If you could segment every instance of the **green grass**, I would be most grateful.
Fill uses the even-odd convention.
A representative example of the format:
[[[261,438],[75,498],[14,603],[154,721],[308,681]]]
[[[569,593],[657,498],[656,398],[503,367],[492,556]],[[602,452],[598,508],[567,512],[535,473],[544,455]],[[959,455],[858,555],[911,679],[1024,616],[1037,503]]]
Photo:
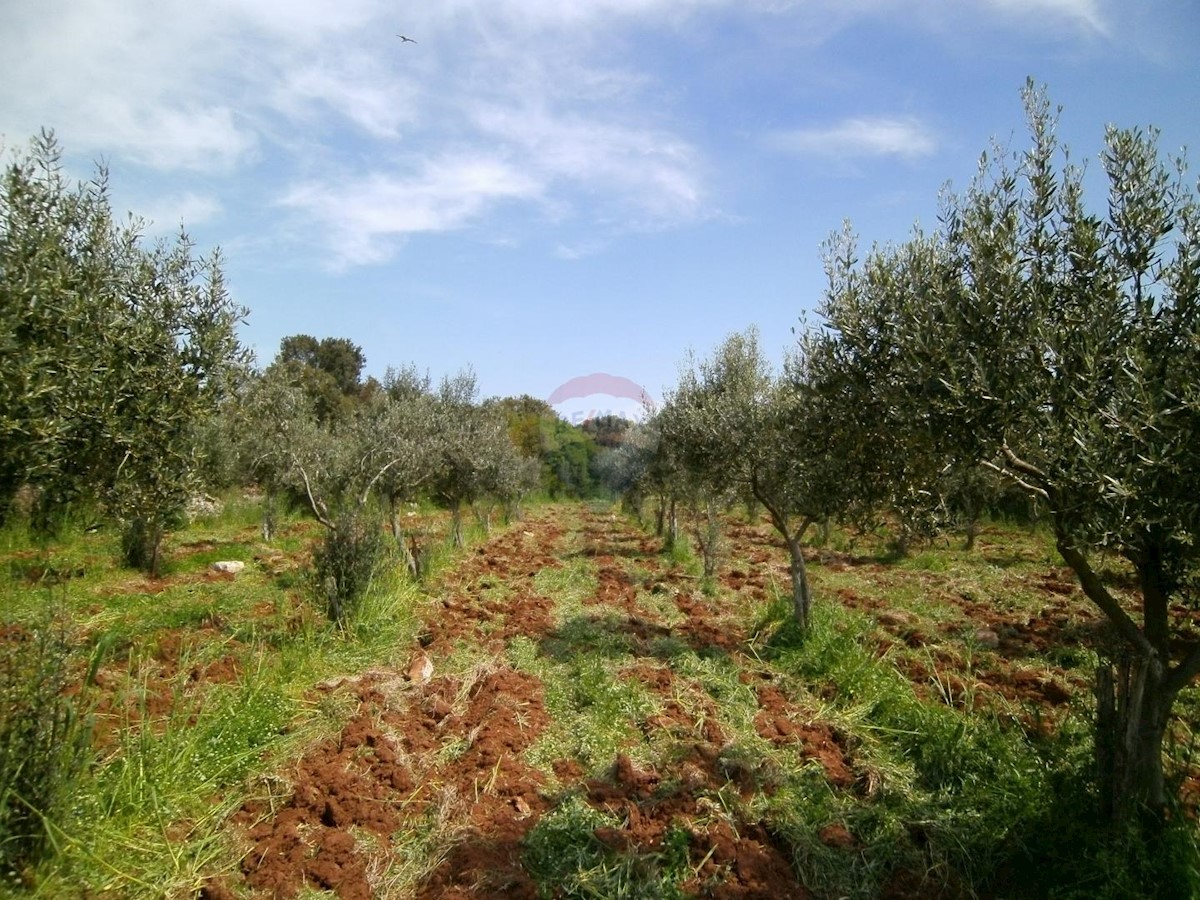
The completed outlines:
[[[303,572],[308,544],[320,534],[313,523],[281,516],[278,539],[265,546],[257,532],[257,509],[237,500],[216,517],[199,521],[169,539],[163,580],[154,582],[117,566],[113,535],[68,527],[57,540],[35,544],[17,527],[0,533],[0,603],[6,621],[32,624],[52,601],[76,642],[76,680],[92,668],[100,682],[79,692],[77,701],[94,724],[92,764],[72,785],[69,809],[46,824],[56,855],[35,872],[24,872],[25,887],[0,880],[0,895],[51,897],[107,894],[124,897],[194,896],[208,878],[236,869],[240,851],[228,821],[253,790],[253,784],[310,744],[341,727],[350,710],[311,701],[313,684],[334,675],[383,664],[400,664],[418,629],[417,611],[425,599],[421,588],[388,571],[377,578],[351,621],[341,630],[329,623],[308,593],[304,577],[286,582],[256,559],[286,559],[289,571]],[[217,559],[241,559],[248,567],[233,580],[211,580],[207,565]],[[202,672],[223,663],[227,673],[216,683],[205,683]]]
[[[621,825],[615,817],[601,812],[572,795],[540,821],[525,839],[524,862],[526,869],[540,884],[543,896],[571,898],[643,898],[653,900],[685,897],[679,885],[691,875],[687,850],[689,834],[681,829],[668,833],[660,848],[634,853],[618,853],[596,838],[596,830]]]
[[[509,646],[510,660],[542,677],[555,725],[527,757],[542,767],[565,754],[601,777],[617,753],[625,753],[660,772],[674,772],[687,744],[660,732],[644,735],[628,726],[662,710],[656,696],[619,689],[613,672],[640,663],[667,664],[675,684],[674,699],[702,725],[706,716],[715,716],[727,739],[716,764],[731,777],[759,788],[748,800],[732,789],[716,788],[711,798],[745,821],[762,821],[791,843],[797,872],[814,890],[855,885],[859,896],[870,896],[897,866],[927,864],[909,832],[913,822],[928,818],[951,788],[942,782],[956,778],[944,756],[964,738],[954,723],[919,717],[926,709],[903,678],[861,648],[860,639],[827,605],[818,615],[812,636],[803,645],[789,646],[785,639],[762,645],[756,675],[782,687],[850,738],[863,771],[881,783],[865,801],[845,791],[831,791],[820,766],[760,738],[754,723],[760,707],[752,684],[746,682],[747,661],[722,653],[698,652],[677,638],[663,637],[640,650],[620,629],[620,620],[597,610],[579,613],[579,596],[589,585],[578,569],[551,576],[570,616],[541,645],[520,638]],[[526,864],[549,896],[673,896],[688,873],[686,849],[672,858],[666,849],[617,854],[594,838],[594,830],[606,824],[605,816],[570,794],[526,839]],[[961,868],[980,851],[949,830],[933,835],[934,849]],[[835,823],[850,827],[863,846],[857,855],[829,848],[816,837],[821,828]],[[782,600],[759,613],[758,632],[778,635],[789,618],[789,602]],[[809,689],[836,682],[856,701],[831,709]],[[939,759],[915,735],[936,726],[941,728]],[[661,594],[641,596],[663,610],[669,601]],[[972,760],[991,759],[992,748],[984,748]],[[673,832],[686,848],[686,828]]]
[[[584,507],[562,506],[551,513],[565,530],[531,588],[555,604],[548,633],[511,638],[501,654],[465,639],[438,654],[435,677],[457,678],[464,698],[481,673],[505,663],[540,680],[549,723],[521,760],[543,771],[548,813],[533,822],[519,849],[525,868],[545,897],[673,897],[704,887],[698,841],[707,828],[762,828],[789,859],[795,876],[814,898],[875,897],[905,885],[910,894],[1036,898],[1187,896],[1200,879],[1195,827],[1172,827],[1154,844],[1107,834],[1095,820],[1088,689],[1097,656],[1079,622],[1063,625],[1065,640],[1043,652],[1022,645],[993,650],[975,638],[983,612],[1023,626],[1086,604],[1081,598],[1045,591],[1041,579],[1063,575],[1044,534],[991,524],[973,554],[944,543],[887,563],[882,538],[834,531],[828,548],[809,551],[815,598],[811,630],[796,634],[781,549],[771,540],[734,546],[725,567],[760,576],[761,594],[695,578],[699,565],[682,540],[674,555],[646,554],[633,540],[583,539]],[[379,576],[344,629],[331,624],[309,594],[306,555],[321,528],[299,517],[282,517],[276,540],[262,544],[254,504],[236,501],[171,538],[165,578],[157,583],[116,567],[113,535],[68,527],[58,541],[35,543],[16,529],[0,533],[0,603],[6,622],[37,623],[51,603],[75,643],[71,663],[81,680],[91,666],[99,683],[77,699],[97,723],[91,763],[49,831],[56,856],[0,890],[21,897],[191,897],[213,876],[237,876],[244,847],[230,817],[248,798],[286,799],[288,762],[339,731],[356,711],[353,696],[313,690],[322,681],[385,666],[404,671],[426,615],[437,615],[446,579],[473,602],[501,605],[531,586],[484,575],[452,581],[462,554],[431,533],[432,573],[416,585],[391,570]],[[376,889],[405,897],[451,851],[462,803],[447,795],[393,833]],[[643,811],[686,799],[658,842],[623,847],[597,836],[626,827],[623,817],[588,800],[588,781],[609,784],[622,757],[659,780]],[[789,721],[833,735],[851,779],[836,785],[818,758],[761,734],[764,691],[785,699]],[[1056,708],[987,691],[986,681],[1026,672],[1071,685],[1073,701]],[[1196,763],[1200,689],[1180,695],[1174,760]],[[721,627],[747,636],[728,648],[698,644],[679,602],[684,594]],[[634,590],[629,610],[596,604],[604,566],[615,566]],[[208,564],[218,558],[243,559],[248,567],[232,581],[208,577]],[[440,743],[434,762],[447,767],[469,750],[470,736]],[[583,770],[581,779],[553,774],[563,759]],[[609,537],[626,533],[596,504]],[[693,770],[698,746],[710,755],[701,778]],[[218,668],[230,674],[211,683],[193,675]]]

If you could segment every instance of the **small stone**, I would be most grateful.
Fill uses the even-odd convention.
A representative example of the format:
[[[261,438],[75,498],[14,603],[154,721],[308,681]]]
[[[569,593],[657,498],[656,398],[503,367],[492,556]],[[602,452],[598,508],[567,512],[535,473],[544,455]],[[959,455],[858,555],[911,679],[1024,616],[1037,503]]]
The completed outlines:
[[[434,669],[432,662],[428,654],[419,651],[413,658],[408,670],[408,679],[418,685],[427,683],[432,677]]]
[[[974,635],[975,641],[981,645],[990,649],[994,649],[998,648],[1000,641],[999,635],[991,629],[984,627],[977,630]]]
[[[435,697],[425,706],[428,713],[435,721],[439,723],[452,713],[452,706],[443,698],[439,697]]]
[[[217,561],[210,564],[210,569],[216,572],[236,575],[242,571],[245,567],[245,563],[241,561]]]
[[[186,515],[191,520],[202,518],[210,518],[219,515],[223,507],[221,501],[206,494],[200,494],[189,499],[186,508]]]
[[[887,627],[896,627],[911,626],[915,620],[913,616],[907,612],[902,610],[885,610],[876,614],[876,621],[881,625]]]

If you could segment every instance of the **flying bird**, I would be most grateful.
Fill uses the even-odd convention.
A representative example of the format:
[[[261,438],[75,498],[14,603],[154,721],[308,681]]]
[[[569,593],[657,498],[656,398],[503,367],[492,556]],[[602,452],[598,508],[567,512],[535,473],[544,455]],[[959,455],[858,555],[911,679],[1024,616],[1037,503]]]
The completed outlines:
[[[402,42],[408,42],[417,43],[415,40],[401,34],[395,35],[400,38]]]

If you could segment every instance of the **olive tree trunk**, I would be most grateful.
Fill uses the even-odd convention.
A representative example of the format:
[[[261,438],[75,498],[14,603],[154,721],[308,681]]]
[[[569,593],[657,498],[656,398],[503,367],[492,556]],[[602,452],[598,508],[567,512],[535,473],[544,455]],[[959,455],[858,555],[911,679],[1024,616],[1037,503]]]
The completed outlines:
[[[1102,815],[1116,823],[1130,822],[1144,808],[1159,815],[1166,808],[1167,800],[1162,758],[1163,741],[1174,697],[1165,682],[1163,665],[1154,657],[1129,652],[1116,660],[1103,663],[1097,670],[1096,756]]]
[[[789,569],[792,586],[793,616],[801,632],[807,632],[810,622],[812,595],[800,541],[802,532],[794,536],[784,533],[790,557]]]
[[[792,519],[777,505],[771,502],[771,498],[760,493],[758,498],[768,512],[772,524],[783,539],[789,554],[789,568],[792,590],[793,618],[802,633],[806,633],[809,627],[812,602],[811,586],[807,574],[802,545],[803,537],[813,522],[813,517],[803,517],[798,527],[792,528]]]
[[[1145,548],[1140,563],[1135,562],[1142,590],[1143,624],[1140,628],[1110,593],[1081,553],[1061,531],[1056,542],[1060,553],[1079,578],[1085,594],[1103,611],[1116,631],[1120,649],[1098,669],[1096,686],[1097,708],[1095,748],[1102,812],[1118,825],[1134,822],[1142,813],[1149,813],[1151,821],[1165,822],[1168,802],[1163,767],[1163,742],[1173,706],[1180,691],[1200,673],[1200,645],[1193,644],[1183,659],[1172,666],[1169,633],[1169,595],[1162,578],[1158,548]]]

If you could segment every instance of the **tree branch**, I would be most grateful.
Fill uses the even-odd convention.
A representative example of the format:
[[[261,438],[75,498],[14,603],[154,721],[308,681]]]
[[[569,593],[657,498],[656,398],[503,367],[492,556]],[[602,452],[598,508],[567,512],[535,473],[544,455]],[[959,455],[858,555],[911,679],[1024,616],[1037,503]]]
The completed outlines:
[[[1009,479],[1022,488],[1042,498],[1049,502],[1049,494],[1045,489],[1030,483],[1016,476],[1011,469],[1001,466],[986,460],[983,460],[982,465]]]
[[[1117,601],[1107,590],[1084,556],[1061,532],[1056,539],[1057,549],[1069,566],[1076,574],[1087,597],[1101,609],[1127,642],[1147,656],[1158,656],[1152,645],[1130,616],[1123,610]]]
[[[783,511],[777,508],[773,500],[761,487],[757,476],[752,474],[749,480],[752,493],[767,510],[773,525],[786,541],[791,541],[790,531],[787,518]]]
[[[1188,685],[1200,672],[1200,643],[1192,645],[1188,653],[1179,665],[1168,671],[1164,684],[1165,688],[1173,694],[1177,693]]]
[[[313,494],[309,478],[305,470],[294,453],[291,455],[293,464],[302,477],[307,497],[315,516],[321,524],[332,531],[336,531],[336,527],[332,521],[327,518],[327,511],[323,503],[316,500]]]
[[[1042,470],[1018,457],[1006,443],[1002,447],[1001,451],[1010,466],[1020,472],[1028,476],[1043,482],[1047,481],[1047,476]]]
[[[367,484],[358,501],[358,508],[362,509],[365,505],[372,489],[376,482],[393,466],[403,459],[403,456],[394,458],[381,468],[371,479]]]

